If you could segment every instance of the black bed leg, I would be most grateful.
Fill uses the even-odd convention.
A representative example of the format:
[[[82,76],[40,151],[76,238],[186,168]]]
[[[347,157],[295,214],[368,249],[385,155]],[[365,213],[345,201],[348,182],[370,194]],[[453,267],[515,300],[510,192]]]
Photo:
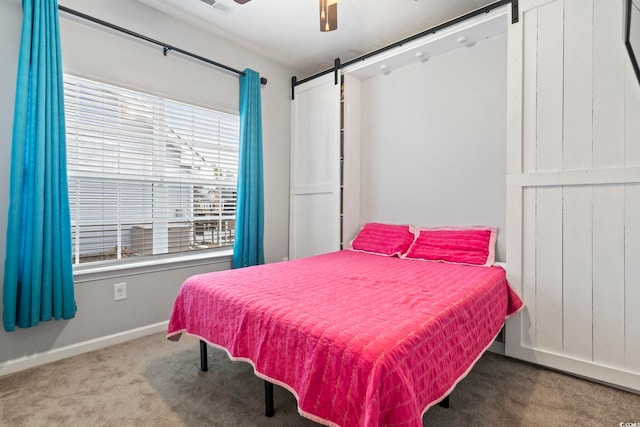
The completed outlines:
[[[273,417],[274,413],[274,403],[273,384],[265,380],[265,415],[268,417]]]
[[[438,405],[444,408],[449,408],[449,396],[446,396],[443,400],[438,403]]]
[[[200,340],[200,362],[201,368],[200,366],[201,371],[205,372],[208,371],[207,349],[207,347],[206,343],[202,340]]]

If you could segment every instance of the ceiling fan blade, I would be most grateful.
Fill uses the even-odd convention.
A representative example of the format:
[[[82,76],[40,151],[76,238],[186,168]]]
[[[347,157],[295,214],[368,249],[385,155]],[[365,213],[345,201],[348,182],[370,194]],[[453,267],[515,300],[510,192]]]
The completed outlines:
[[[319,0],[320,12],[320,31],[325,32],[332,31],[337,29],[337,2],[332,3],[328,0]]]
[[[237,3],[240,4],[244,4],[252,0],[233,0]]]

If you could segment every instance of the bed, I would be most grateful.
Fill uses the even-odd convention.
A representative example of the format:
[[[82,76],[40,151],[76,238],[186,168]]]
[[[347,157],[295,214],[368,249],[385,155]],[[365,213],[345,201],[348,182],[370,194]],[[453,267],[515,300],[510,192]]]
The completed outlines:
[[[427,409],[445,399],[495,339],[507,318],[521,308],[522,302],[509,286],[502,268],[494,266],[477,266],[427,261],[348,250],[285,262],[193,276],[184,282],[175,301],[166,337],[175,341],[182,333],[194,336],[211,345],[225,350],[231,359],[251,362],[257,376],[286,388],[296,396],[300,415],[323,424],[333,426],[422,426],[422,416]]]

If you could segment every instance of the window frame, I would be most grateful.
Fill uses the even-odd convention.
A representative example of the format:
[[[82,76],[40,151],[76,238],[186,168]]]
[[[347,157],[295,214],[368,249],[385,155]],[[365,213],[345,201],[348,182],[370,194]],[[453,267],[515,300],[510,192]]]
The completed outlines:
[[[73,271],[77,282],[90,281],[102,278],[118,277],[141,273],[182,268],[221,262],[230,263],[233,251],[233,239],[228,245],[217,247],[204,248],[138,257],[122,258],[111,260],[103,260],[91,262],[81,262],[76,264],[74,258]],[[239,112],[229,112],[209,106],[202,106],[195,103],[135,88],[131,88],[119,83],[104,82],[96,78],[83,76],[72,73],[65,73],[65,77],[85,80],[127,91],[137,92],[150,97],[159,98],[163,101],[174,102],[180,104],[184,104],[197,109],[205,109],[221,115],[235,116],[237,124],[237,148],[238,156],[235,170],[236,180],[234,184],[237,189],[237,176],[239,164]],[[187,220],[191,223],[190,237],[195,243],[195,217],[193,213]],[[237,192],[234,199],[235,206],[237,209]],[[73,179],[68,172],[69,183]],[[190,208],[194,209],[195,204],[191,203]],[[72,233],[76,233],[72,224]],[[234,219],[238,213],[234,211]],[[222,211],[222,200],[220,200],[221,210]],[[67,102],[65,97],[65,111]],[[221,192],[226,190],[220,187]],[[211,183],[210,185],[220,185]]]

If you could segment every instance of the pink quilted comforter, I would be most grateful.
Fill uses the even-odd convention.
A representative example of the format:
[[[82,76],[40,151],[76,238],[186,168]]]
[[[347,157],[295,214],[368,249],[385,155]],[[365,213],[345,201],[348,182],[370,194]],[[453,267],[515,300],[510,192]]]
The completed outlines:
[[[497,335],[507,316],[520,309],[522,302],[508,286],[503,268],[465,266],[379,256],[346,250],[298,260],[193,276],[185,281],[175,302],[168,329],[168,339],[178,339],[181,333],[188,333],[226,350],[232,358],[251,362],[258,376],[285,387],[296,396],[300,414],[323,424],[334,426],[422,426],[421,418],[426,409],[443,399],[467,373]]]

